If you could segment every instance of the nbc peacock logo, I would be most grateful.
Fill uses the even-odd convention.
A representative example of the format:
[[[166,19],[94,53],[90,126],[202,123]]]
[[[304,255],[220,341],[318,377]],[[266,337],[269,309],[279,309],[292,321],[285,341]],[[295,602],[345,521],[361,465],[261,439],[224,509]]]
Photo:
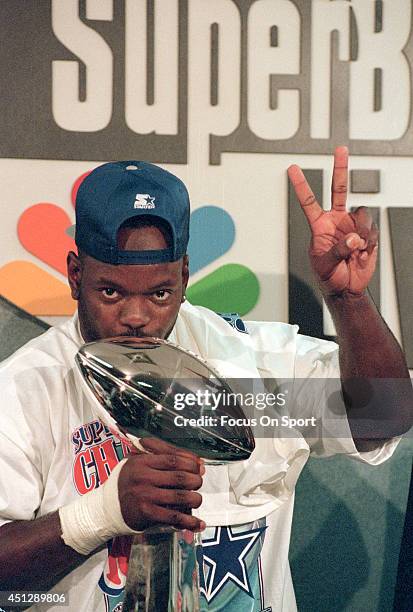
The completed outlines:
[[[69,250],[76,250],[75,243],[69,231],[75,220],[57,203],[41,202],[27,206],[17,222],[17,236],[24,249],[34,257],[36,261],[22,260],[11,261],[0,267],[0,294],[34,316],[70,316],[75,310],[76,304],[71,297],[67,282],[66,257]],[[187,292],[188,299],[194,304],[205,306],[219,312],[237,311],[242,316],[253,309],[259,298],[259,282],[255,274],[246,266],[236,263],[220,263],[220,259],[229,252],[236,238],[236,228],[231,215],[222,208],[214,205],[201,205],[191,215],[188,251],[190,259],[190,282]],[[76,179],[71,188],[71,201],[74,208],[77,191],[82,181],[90,172],[86,172]],[[216,266],[211,273],[203,274],[204,269],[212,264]]]

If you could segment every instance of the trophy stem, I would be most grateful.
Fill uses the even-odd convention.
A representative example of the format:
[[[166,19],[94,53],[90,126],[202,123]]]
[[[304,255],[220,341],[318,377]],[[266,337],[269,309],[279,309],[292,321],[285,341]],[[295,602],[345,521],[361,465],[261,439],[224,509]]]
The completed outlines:
[[[123,607],[123,612],[199,612],[199,591],[196,546],[200,544],[200,538],[191,532],[160,528],[156,531],[151,530],[135,536],[132,544]]]

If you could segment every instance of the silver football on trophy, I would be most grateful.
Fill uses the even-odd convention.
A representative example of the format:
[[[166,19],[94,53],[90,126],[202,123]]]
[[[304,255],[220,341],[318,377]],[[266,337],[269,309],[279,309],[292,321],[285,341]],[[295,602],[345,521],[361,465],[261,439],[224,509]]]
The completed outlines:
[[[254,439],[251,429],[243,424],[244,414],[236,400],[236,395],[225,381],[205,362],[191,353],[165,340],[154,338],[119,337],[88,343],[81,347],[75,359],[83,386],[92,401],[97,417],[116,433],[120,431],[136,443],[136,438],[156,437],[182,448],[188,449],[210,462],[222,463],[248,459],[254,449]]]

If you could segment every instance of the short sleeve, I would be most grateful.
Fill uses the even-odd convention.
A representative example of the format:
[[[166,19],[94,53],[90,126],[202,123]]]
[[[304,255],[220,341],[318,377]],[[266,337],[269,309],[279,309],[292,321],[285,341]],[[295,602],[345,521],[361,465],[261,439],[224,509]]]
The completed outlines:
[[[30,411],[24,411],[21,404],[17,386],[12,379],[3,375],[0,379],[2,389],[0,411],[0,524],[14,520],[30,520],[34,518],[41,502],[43,488],[40,453],[34,438],[39,439],[40,432],[34,435],[38,428],[36,416],[30,421]]]
[[[394,451],[398,443],[398,439],[388,440],[375,450],[361,453],[357,451],[352,437],[342,393],[339,363],[339,346],[335,343],[297,334],[297,345],[294,372],[293,391],[294,397],[290,405],[290,414],[293,418],[306,420],[306,426],[301,430],[314,456],[326,457],[338,454],[345,454],[357,460],[373,465],[381,463],[388,459]]]
[[[41,502],[42,488],[42,481],[39,472],[21,448],[2,433],[0,431],[1,465],[0,492],[0,525],[13,520],[30,520],[35,518],[36,511],[39,507]]]

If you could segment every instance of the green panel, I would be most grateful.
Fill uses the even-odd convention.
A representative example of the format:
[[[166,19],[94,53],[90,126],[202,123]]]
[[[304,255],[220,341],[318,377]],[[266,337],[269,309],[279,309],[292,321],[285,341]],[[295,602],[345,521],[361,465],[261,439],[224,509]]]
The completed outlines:
[[[297,487],[290,556],[290,560],[299,612],[387,612],[392,610],[398,560],[411,473],[413,439],[403,439],[391,459],[381,466],[371,467],[344,457],[336,457],[329,459],[311,459],[304,470]]]
[[[189,300],[192,304],[204,306],[218,312],[237,312],[242,316],[246,314],[256,305],[259,295],[259,283],[257,278],[253,272],[243,265],[235,264],[226,264],[203,278],[189,287],[187,291],[187,295]]]

